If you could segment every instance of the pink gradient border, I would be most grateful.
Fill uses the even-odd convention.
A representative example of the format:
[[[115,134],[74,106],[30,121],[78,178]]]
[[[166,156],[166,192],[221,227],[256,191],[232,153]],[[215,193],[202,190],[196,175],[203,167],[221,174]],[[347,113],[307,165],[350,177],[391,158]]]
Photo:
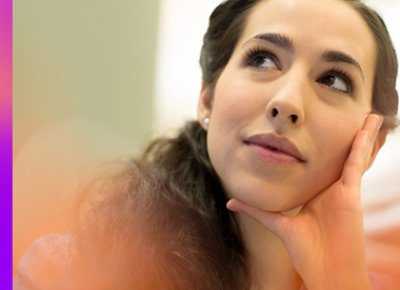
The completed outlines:
[[[0,258],[0,289],[12,289],[12,17],[13,9],[12,0],[0,0]]]

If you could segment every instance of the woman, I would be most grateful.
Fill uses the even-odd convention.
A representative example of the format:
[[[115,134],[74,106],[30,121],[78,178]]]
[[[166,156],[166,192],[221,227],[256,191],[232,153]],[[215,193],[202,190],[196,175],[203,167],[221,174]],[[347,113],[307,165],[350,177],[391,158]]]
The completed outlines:
[[[219,5],[211,15],[201,54],[203,81],[198,108],[199,122],[189,122],[175,138],[155,140],[140,160],[128,162],[117,174],[97,182],[88,189],[80,208],[80,221],[72,235],[47,237],[37,242],[22,260],[15,282],[16,289],[299,289],[389,289],[396,286],[387,276],[378,277],[371,275],[365,249],[360,198],[360,179],[384,143],[386,134],[397,125],[398,96],[395,87],[397,72],[397,59],[384,23],[374,11],[356,0],[272,0],[246,1],[228,0]]]

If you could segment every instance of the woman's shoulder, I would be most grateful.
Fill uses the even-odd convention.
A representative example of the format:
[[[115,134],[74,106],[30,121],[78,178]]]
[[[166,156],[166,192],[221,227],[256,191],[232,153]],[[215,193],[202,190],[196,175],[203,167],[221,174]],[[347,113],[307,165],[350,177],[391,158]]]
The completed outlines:
[[[14,281],[14,290],[31,289],[184,289],[209,289],[205,274],[213,278],[213,285],[219,284],[221,279],[214,269],[220,268],[218,257],[226,255],[223,241],[214,238],[216,233],[215,220],[197,209],[192,202],[177,194],[173,187],[163,182],[154,166],[133,162],[125,166],[114,174],[108,174],[92,183],[83,196],[80,206],[78,222],[71,235],[51,235],[38,239],[25,254],[21,260]]]
[[[135,241],[144,240],[139,235],[148,219],[138,217],[149,216],[146,212],[152,206],[146,205],[151,199],[150,195],[151,191],[145,188],[149,183],[147,169],[135,162],[118,163],[112,169],[97,175],[89,182],[85,186],[79,194],[75,223],[69,234],[51,234],[38,238],[26,251],[19,261],[13,281],[15,290],[36,289],[98,289],[94,285],[97,281],[88,281],[101,272],[105,276],[111,276],[112,268],[111,259],[118,256],[117,251],[128,250],[128,240],[132,249],[135,245]],[[137,254],[138,251],[130,251]]]

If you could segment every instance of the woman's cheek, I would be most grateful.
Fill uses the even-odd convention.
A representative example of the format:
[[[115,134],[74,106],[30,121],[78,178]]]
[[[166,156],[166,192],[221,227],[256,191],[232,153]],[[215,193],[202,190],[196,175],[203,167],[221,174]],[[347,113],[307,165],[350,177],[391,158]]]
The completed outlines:
[[[356,135],[361,129],[364,122],[364,118],[359,118],[355,121],[354,118],[343,118],[341,122],[336,122],[334,126],[331,126],[332,129],[332,133],[330,137],[325,143],[330,145],[327,147],[330,148],[330,161],[336,169],[336,177],[334,178],[340,177],[345,163],[350,153],[353,142]]]

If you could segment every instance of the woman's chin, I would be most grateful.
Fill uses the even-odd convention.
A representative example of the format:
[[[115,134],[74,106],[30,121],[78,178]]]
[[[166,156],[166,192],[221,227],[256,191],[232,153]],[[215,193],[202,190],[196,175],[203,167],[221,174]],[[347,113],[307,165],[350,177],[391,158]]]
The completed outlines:
[[[274,212],[281,213],[286,216],[296,216],[300,212],[304,204],[308,201],[300,200],[296,200],[298,201],[293,200],[287,201],[289,200],[279,200],[272,198],[265,200],[265,197],[262,201],[254,197],[252,200],[248,195],[244,198],[240,198],[239,196],[235,198],[251,206],[268,212]]]

